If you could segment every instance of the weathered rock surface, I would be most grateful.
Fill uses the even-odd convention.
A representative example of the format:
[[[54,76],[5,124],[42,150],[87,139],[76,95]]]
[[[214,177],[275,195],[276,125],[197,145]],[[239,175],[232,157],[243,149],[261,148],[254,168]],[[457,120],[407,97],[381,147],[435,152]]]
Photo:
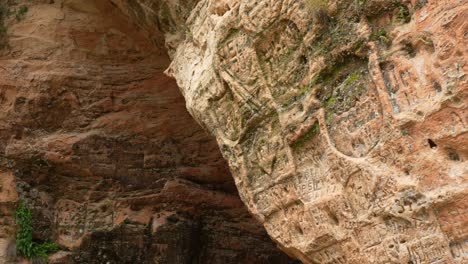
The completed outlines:
[[[243,202],[284,251],[306,263],[468,263],[468,176],[467,53],[468,7],[465,0],[190,0],[131,0],[91,1],[66,0],[60,1],[33,1],[27,14],[9,27],[9,45],[0,61],[0,151],[1,260],[13,259],[14,222],[11,213],[19,196],[34,208],[36,239],[55,239],[64,250],[51,258],[53,263],[287,263],[291,260],[280,254],[243,208],[215,141],[203,132],[184,110],[184,103],[195,120],[214,136],[231,171]],[[162,74],[172,60],[166,73],[176,79],[186,101],[181,97],[173,80]]]
[[[243,201],[284,251],[308,263],[468,263],[468,151],[467,80],[468,4],[462,0],[403,1],[381,0],[348,1],[344,0],[240,0],[234,1],[200,0],[186,21],[185,40],[179,39],[168,74],[176,78],[193,117],[215,136],[224,156],[228,162]]]
[[[14,10],[25,4],[29,10],[17,20],[13,17],[4,22],[8,27],[8,47],[1,49],[0,66],[0,263],[18,263],[14,246],[15,226],[13,214],[16,203],[20,197],[32,208],[35,232],[34,236],[38,241],[51,240],[57,242],[63,250],[51,257],[51,263],[292,263],[291,259],[276,248],[263,229],[248,213],[238,196],[232,177],[214,139],[199,127],[186,110],[184,100],[174,80],[162,73],[170,64],[164,45],[164,36],[157,27],[148,32],[132,22],[108,0],[68,0],[36,1],[10,1]]]

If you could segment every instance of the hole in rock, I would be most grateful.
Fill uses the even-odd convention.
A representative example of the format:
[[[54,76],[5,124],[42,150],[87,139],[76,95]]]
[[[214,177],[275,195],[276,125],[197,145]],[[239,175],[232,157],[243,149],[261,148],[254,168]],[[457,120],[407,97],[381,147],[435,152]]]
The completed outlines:
[[[299,60],[302,65],[306,65],[308,61],[306,57],[304,56],[300,56]]]
[[[443,90],[442,89],[441,85],[437,82],[433,82],[433,86],[437,93],[439,93]]]
[[[436,149],[437,148],[437,144],[431,139],[428,139],[428,143],[430,148],[432,149]]]

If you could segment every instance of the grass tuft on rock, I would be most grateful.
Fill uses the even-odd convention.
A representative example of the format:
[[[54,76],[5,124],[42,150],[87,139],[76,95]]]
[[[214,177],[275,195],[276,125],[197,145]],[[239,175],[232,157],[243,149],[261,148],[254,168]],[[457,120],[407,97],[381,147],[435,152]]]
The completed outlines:
[[[29,208],[25,205],[23,201],[20,201],[16,210],[15,216],[16,218],[16,223],[18,227],[16,235],[16,242],[17,252],[22,256],[28,259],[32,259],[41,258],[45,259],[50,254],[58,251],[59,249],[58,245],[52,242],[37,243],[33,241],[32,213]]]

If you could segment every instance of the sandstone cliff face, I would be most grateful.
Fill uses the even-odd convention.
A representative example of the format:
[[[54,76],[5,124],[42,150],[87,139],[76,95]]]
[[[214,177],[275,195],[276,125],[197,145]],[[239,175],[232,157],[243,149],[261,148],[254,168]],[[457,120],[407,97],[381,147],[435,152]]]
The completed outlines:
[[[468,263],[468,175],[467,56],[468,4],[461,0],[398,1],[384,0],[350,1],[342,0],[240,0],[234,1],[200,0],[186,22],[185,39],[178,42],[168,74],[176,78],[186,100],[189,111],[216,139],[230,167],[243,201],[282,249],[305,263]]]
[[[35,232],[34,236],[37,241],[51,240],[57,242],[62,250],[50,258],[51,263],[293,263],[288,257],[279,251],[260,225],[250,216],[239,198],[231,175],[214,139],[199,127],[186,110],[184,100],[174,80],[162,73],[171,63],[165,49],[163,32],[157,28],[146,31],[123,15],[110,1],[78,0],[34,1],[8,1],[14,11],[24,4],[29,8],[21,19],[6,18],[4,22],[7,29],[8,45],[2,48],[0,62],[0,263],[17,263],[22,259],[15,257],[14,240],[15,232],[14,209],[19,198],[32,208]]]
[[[36,239],[57,241],[64,250],[51,258],[54,263],[284,263],[291,261],[278,252],[244,210],[217,147],[228,163],[242,200],[282,250],[306,263],[468,263],[467,196],[468,163],[466,58],[468,5],[462,0],[190,0],[114,0],[91,1],[65,0],[61,1],[33,1],[25,18],[9,25],[9,45],[0,61],[1,115],[0,121],[2,238],[0,259],[5,262],[11,258],[14,233],[12,211],[19,196],[34,208]],[[194,123],[184,109],[184,103],[194,119],[216,138],[217,144]],[[175,82],[162,73],[169,66],[166,73],[176,79],[185,100],[179,95]]]

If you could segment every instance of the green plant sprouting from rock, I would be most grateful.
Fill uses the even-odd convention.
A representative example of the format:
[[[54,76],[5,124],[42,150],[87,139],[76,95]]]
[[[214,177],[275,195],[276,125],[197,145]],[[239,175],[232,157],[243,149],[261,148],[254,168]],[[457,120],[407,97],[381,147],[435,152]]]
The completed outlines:
[[[371,34],[370,39],[374,41],[379,41],[384,44],[388,46],[389,45],[390,45],[392,41],[391,40],[388,35],[386,30],[383,28],[379,28],[379,29]]]
[[[408,7],[404,5],[400,5],[398,8],[398,19],[403,23],[408,23],[411,19],[410,11],[409,11]]]
[[[16,240],[17,252],[22,256],[28,259],[39,258],[47,258],[48,255],[55,252],[59,250],[58,245],[52,242],[37,243],[33,241],[32,213],[29,208],[25,205],[23,201],[20,201],[16,210],[16,223],[18,227],[16,235]]]

